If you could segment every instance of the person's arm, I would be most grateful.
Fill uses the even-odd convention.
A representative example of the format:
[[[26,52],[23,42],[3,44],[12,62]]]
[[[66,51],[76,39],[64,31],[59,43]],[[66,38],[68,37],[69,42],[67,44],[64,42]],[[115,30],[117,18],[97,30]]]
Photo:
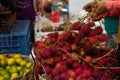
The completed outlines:
[[[112,0],[110,1],[106,1],[106,6],[107,10],[111,11],[112,10],[118,10],[119,9],[120,11],[120,0]]]

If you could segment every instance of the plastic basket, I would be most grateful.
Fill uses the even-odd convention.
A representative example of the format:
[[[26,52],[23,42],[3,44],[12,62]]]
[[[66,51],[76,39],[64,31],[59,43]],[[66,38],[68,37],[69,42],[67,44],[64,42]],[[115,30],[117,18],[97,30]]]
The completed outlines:
[[[15,24],[13,26],[11,30],[11,33],[9,34],[0,34],[0,53],[20,53],[24,55],[28,55],[30,50],[30,42],[31,42],[30,38],[31,40],[30,35],[30,21],[29,20],[25,20],[21,21],[17,20]]]

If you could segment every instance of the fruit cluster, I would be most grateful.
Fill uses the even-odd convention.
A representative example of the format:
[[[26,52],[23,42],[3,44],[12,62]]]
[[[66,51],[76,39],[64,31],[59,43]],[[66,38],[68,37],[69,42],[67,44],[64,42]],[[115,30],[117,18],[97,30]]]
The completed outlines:
[[[33,64],[33,62],[29,61],[27,63],[26,58],[25,60],[21,54],[14,54],[13,56],[0,54],[0,80],[11,80],[22,76],[23,75],[24,75],[31,71]]]
[[[106,34],[103,33],[103,29],[99,26],[95,27],[95,23],[94,22],[90,22],[82,25],[81,28],[78,29],[78,31],[73,31],[69,30],[60,34],[57,32],[50,33],[45,37],[43,41],[36,41],[34,45],[35,45],[34,54],[35,52],[36,60],[36,64],[35,68],[37,77],[39,73],[40,74],[45,74],[43,73],[46,72],[50,80],[95,80],[99,78],[103,78],[100,80],[112,80],[116,77],[112,75],[118,71],[117,74],[120,70],[117,69],[114,73],[112,69],[108,67],[112,67],[116,63],[118,63],[116,56],[115,57],[112,53],[112,49],[110,52],[110,50],[105,48],[104,44],[106,40],[107,39]],[[99,75],[102,75],[103,71],[107,70],[105,71],[107,71],[102,77]],[[76,24],[78,24],[77,22]],[[74,26],[76,26],[75,24]],[[45,71],[43,70],[45,69]],[[109,75],[108,73],[109,71]]]

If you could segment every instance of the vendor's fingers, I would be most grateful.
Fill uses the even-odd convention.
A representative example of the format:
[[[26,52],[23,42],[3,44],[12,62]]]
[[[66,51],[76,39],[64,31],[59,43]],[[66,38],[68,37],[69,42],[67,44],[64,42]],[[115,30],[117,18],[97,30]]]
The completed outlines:
[[[91,9],[94,5],[94,2],[91,2],[87,4],[82,8],[87,11]]]

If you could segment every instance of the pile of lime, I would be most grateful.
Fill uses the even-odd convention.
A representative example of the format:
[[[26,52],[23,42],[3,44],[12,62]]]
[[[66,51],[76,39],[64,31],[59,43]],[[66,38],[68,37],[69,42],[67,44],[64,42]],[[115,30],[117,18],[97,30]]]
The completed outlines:
[[[18,77],[23,75],[24,74],[29,73],[27,72],[31,71],[33,64],[33,62],[29,61],[28,61],[24,58],[23,58],[21,54],[15,54],[11,57],[7,56],[7,58],[4,54],[0,54],[0,80],[10,80]]]

